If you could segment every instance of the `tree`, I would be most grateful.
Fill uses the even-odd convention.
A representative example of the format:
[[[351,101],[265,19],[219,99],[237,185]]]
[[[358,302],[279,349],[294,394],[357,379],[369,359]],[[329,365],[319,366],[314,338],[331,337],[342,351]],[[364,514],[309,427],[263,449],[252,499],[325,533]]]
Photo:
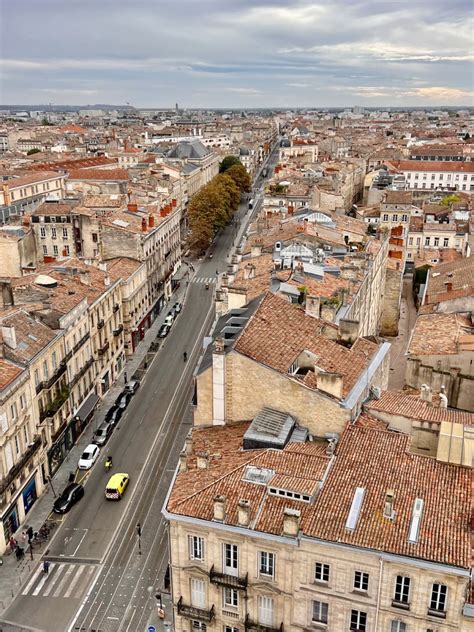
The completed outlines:
[[[27,156],[29,156],[40,152],[41,150],[38,148],[32,148],[27,152]]]
[[[459,202],[461,199],[459,195],[455,194],[451,194],[446,196],[440,201],[441,205],[445,206],[449,206],[454,203]]]
[[[225,174],[219,174],[212,180],[216,185],[226,191],[229,196],[229,201],[230,213],[233,214],[237,210],[240,200],[240,190],[236,183],[232,177]]]
[[[225,173],[232,178],[241,191],[249,192],[251,188],[251,180],[249,175],[245,167],[241,164],[235,164],[228,169],[227,169]]]
[[[242,164],[240,160],[237,157],[230,155],[224,158],[220,165],[220,170],[219,168],[220,173],[223,173],[228,170],[231,166]]]

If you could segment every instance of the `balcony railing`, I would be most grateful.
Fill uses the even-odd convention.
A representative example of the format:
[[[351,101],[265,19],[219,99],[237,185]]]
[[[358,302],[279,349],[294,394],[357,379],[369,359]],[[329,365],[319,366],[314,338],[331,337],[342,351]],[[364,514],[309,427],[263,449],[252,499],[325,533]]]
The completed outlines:
[[[210,610],[206,609],[184,604],[182,596],[181,596],[177,604],[177,609],[178,615],[182,616],[186,618],[193,619],[206,622],[211,623],[215,617],[215,609],[213,604]]]
[[[44,380],[36,386],[36,394],[39,394],[43,389],[47,389],[51,388],[60,377],[65,373],[66,369],[66,364],[59,366],[53,374],[48,380]]]
[[[105,354],[108,351],[109,347],[109,343],[110,342],[106,341],[103,346],[98,349],[98,354],[101,356]]]
[[[44,421],[44,419],[52,417],[59,411],[69,398],[70,390],[68,386],[64,386],[61,390],[57,396],[44,410],[40,410],[40,422]]]
[[[120,305],[117,303],[115,303],[113,307],[113,313],[115,313],[120,309]]]
[[[114,336],[118,336],[122,333],[124,329],[123,324],[120,324],[118,328],[113,330],[113,334]]]
[[[73,353],[76,353],[90,337],[90,332],[87,332],[74,346],[72,350]]]
[[[100,319],[97,324],[97,329],[99,329],[99,330],[103,328],[105,324],[105,323],[104,319]]]
[[[245,621],[245,632],[284,632],[284,627],[283,622],[278,626],[271,626],[257,623],[251,620],[249,615],[247,615]]]
[[[38,451],[42,444],[41,439],[39,435],[35,435],[32,443],[28,447],[26,451],[17,463],[15,463],[6,476],[0,482],[0,494],[3,494],[8,488],[14,480],[22,471],[37,451]]]
[[[240,577],[218,572],[215,569],[214,564],[210,570],[209,574],[211,583],[222,586],[239,590],[246,590],[248,585],[248,574],[245,575],[245,577]]]
[[[83,376],[87,371],[93,364],[94,362],[94,358],[90,357],[77,373],[75,375],[71,381],[69,383],[69,388],[72,388]]]

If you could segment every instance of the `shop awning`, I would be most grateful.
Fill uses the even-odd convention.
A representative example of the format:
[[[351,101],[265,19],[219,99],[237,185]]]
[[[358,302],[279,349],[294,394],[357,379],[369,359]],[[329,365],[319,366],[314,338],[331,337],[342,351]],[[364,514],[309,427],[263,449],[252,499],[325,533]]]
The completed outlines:
[[[95,393],[91,393],[87,398],[77,412],[75,416],[76,417],[80,418],[81,421],[85,421],[87,420],[97,404],[100,398]]]

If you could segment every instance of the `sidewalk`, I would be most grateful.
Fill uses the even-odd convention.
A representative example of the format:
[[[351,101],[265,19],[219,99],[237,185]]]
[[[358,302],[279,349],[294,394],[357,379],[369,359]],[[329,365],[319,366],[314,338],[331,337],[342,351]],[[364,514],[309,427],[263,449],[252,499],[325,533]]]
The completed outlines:
[[[155,356],[156,351],[150,351],[150,346],[154,342],[158,332],[169,310],[168,306],[178,301],[185,302],[187,290],[187,284],[183,281],[168,303],[145,334],[144,338],[133,355],[126,362],[121,374],[115,383],[111,387],[105,397],[101,400],[94,413],[93,418],[52,478],[52,485],[47,485],[44,493],[36,502],[27,517],[27,521],[23,524],[14,536],[25,551],[24,557],[19,563],[13,553],[5,553],[0,568],[0,612],[4,611],[15,597],[22,589],[30,573],[36,566],[49,547],[47,542],[40,545],[35,545],[31,553],[29,544],[23,545],[21,538],[21,532],[31,525],[34,531],[38,530],[51,513],[55,497],[59,494],[69,481],[70,472],[76,472],[76,464],[84,449],[91,441],[94,430],[105,418],[107,412],[124,388],[124,372],[129,381],[135,373],[144,374]],[[183,263],[180,269],[181,272],[187,264]],[[100,461],[96,467],[102,467]],[[56,529],[51,536],[55,535]]]

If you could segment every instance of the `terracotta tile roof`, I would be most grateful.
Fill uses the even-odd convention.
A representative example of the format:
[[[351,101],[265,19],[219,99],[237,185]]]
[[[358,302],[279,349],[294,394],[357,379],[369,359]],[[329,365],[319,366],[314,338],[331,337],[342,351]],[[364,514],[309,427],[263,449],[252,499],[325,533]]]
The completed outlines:
[[[73,212],[75,208],[80,203],[77,201],[73,201],[69,202],[44,202],[37,207],[36,208],[31,215],[36,216],[59,216],[68,215]]]
[[[25,175],[7,180],[1,184],[8,185],[9,189],[13,189],[27,185],[38,183],[61,177],[58,173],[51,171],[40,171],[40,172],[32,174]]]
[[[107,272],[114,281],[120,278],[126,279],[136,272],[144,263],[128,257],[120,257],[118,258],[110,259],[106,261]]]
[[[22,373],[22,369],[14,364],[8,360],[4,358],[0,358],[0,390],[5,388],[12,382]]]
[[[382,203],[387,204],[401,204],[405,205],[408,204],[412,204],[413,200],[413,195],[411,191],[406,191],[388,190],[384,195]]]
[[[371,358],[378,349],[378,345],[365,339],[360,339],[349,349],[321,335],[323,328],[329,326],[326,322],[308,315],[298,306],[289,303],[279,297],[268,292],[238,339],[234,348],[237,352],[247,356],[286,375],[299,354],[305,350],[312,352],[317,356],[317,365],[321,370],[340,374],[343,378],[343,398],[347,395],[365,369]],[[310,385],[314,388],[314,382]]]
[[[23,309],[17,309],[16,311],[12,311],[4,317],[0,318],[0,325],[5,326],[14,327],[17,344],[16,348],[12,350],[7,350],[11,358],[22,364],[28,363],[31,360],[39,353],[57,336],[56,332],[34,318]]]
[[[86,180],[123,181],[129,181],[129,175],[127,169],[73,169],[68,172],[69,180],[76,180],[81,181]]]
[[[97,156],[95,157],[65,159],[43,163],[39,163],[29,166],[30,170],[44,169],[61,171],[104,166],[117,164],[117,159],[112,159],[105,156]]]
[[[372,400],[364,404],[364,409],[370,412],[373,416],[377,416],[377,412],[398,415],[411,419],[436,423],[440,423],[444,421],[455,423],[460,423],[466,425],[474,425],[474,413],[464,411],[450,408],[443,408],[422,400],[419,396],[408,394],[403,391],[383,391],[378,399]]]
[[[456,354],[460,352],[458,343],[461,336],[468,334],[474,334],[474,328],[469,317],[456,313],[436,313],[427,315],[419,315],[416,322],[407,351],[409,354],[418,355],[437,355]]]
[[[88,208],[118,208],[122,207],[125,201],[125,195],[121,195],[117,194],[113,195],[99,194],[93,195],[85,195],[82,200],[81,205]]]
[[[330,542],[346,544],[466,568],[471,565],[471,546],[469,524],[473,493],[472,472],[469,468],[438,462],[432,458],[413,454],[408,451],[410,439],[407,435],[357,426],[349,426],[342,435],[332,462],[327,455],[312,454],[305,449],[313,444],[291,444],[283,450],[242,450],[242,437],[249,423],[228,426],[192,429],[192,453],[187,460],[188,471],[178,473],[166,507],[172,514],[183,515],[211,522],[213,518],[213,499],[217,494],[226,498],[225,524],[237,526],[238,520],[238,501],[244,498],[250,502],[250,535],[252,530],[282,536],[284,509],[297,508],[301,513],[300,529],[303,535]],[[276,482],[308,493],[321,488],[312,502],[279,497],[267,492]],[[410,543],[408,539],[415,498],[423,498],[424,504],[417,543]],[[272,468],[276,476],[266,485],[246,481],[246,467]],[[365,492],[359,516],[354,529],[350,531],[345,527],[357,487],[363,487]],[[391,521],[383,518],[385,495],[389,488],[395,492],[395,518]],[[196,454],[204,448],[212,457],[209,469],[197,469]]]
[[[397,171],[406,171],[447,172],[474,173],[474,162],[442,161],[433,161],[411,160],[402,160],[400,161],[385,161],[385,164]]]
[[[441,264],[432,269],[429,274],[427,290],[426,289],[425,303],[437,303],[448,300],[465,296],[471,296],[474,292],[474,256],[469,257],[442,264]],[[452,283],[452,290],[447,290],[447,283]]]

